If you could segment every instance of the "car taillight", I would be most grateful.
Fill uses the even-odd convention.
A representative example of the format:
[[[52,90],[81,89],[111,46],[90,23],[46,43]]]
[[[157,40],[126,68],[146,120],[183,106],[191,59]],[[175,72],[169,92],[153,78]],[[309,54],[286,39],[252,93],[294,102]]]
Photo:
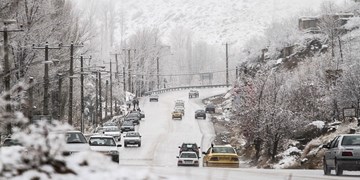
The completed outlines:
[[[231,158],[232,161],[238,161],[240,160],[236,157]]]
[[[198,161],[194,161],[195,164],[198,164],[200,162]]]
[[[210,161],[219,161],[218,157],[212,157],[211,156]]]
[[[352,152],[347,151],[343,151],[345,152],[342,152],[342,156],[353,156]]]

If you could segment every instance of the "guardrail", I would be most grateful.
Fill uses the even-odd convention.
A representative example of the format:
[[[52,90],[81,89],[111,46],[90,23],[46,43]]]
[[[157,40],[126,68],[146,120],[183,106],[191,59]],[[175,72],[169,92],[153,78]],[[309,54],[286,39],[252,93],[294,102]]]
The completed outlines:
[[[172,91],[176,91],[188,89],[193,89],[210,88],[217,88],[228,87],[230,86],[225,84],[221,84],[219,85],[206,85],[190,86],[181,86],[177,87],[165,88],[157,90],[145,92],[144,94],[145,96],[155,94],[159,94]]]

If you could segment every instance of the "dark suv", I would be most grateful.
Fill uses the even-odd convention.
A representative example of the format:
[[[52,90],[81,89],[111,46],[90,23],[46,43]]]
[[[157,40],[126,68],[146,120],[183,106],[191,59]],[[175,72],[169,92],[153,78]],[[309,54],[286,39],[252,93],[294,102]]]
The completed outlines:
[[[206,112],[203,110],[199,110],[195,111],[195,119],[198,119],[199,117],[203,117],[201,118],[206,119]]]
[[[196,152],[196,153],[199,158],[199,153],[200,147],[197,147],[199,146],[195,143],[184,143],[180,146],[179,147],[179,154],[181,154],[181,152],[186,151],[191,151]]]
[[[137,125],[140,124],[141,116],[140,114],[136,113],[129,113],[124,119],[124,121],[131,121],[135,124],[133,125]]]
[[[211,104],[207,104],[209,105],[206,105],[205,112],[208,113],[208,112],[211,113],[215,113],[215,105]]]

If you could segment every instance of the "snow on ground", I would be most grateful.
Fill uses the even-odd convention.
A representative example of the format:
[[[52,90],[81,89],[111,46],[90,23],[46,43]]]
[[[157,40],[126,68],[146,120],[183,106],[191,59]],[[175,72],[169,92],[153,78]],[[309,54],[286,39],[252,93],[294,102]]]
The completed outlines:
[[[277,169],[287,168],[293,165],[296,160],[296,156],[292,154],[295,153],[299,153],[302,151],[295,147],[290,147],[290,148],[286,150],[278,155],[277,156],[282,158],[278,163],[273,166],[276,170]]]
[[[319,129],[323,129],[325,125],[325,122],[323,121],[314,121],[309,124],[312,125],[313,125]]]

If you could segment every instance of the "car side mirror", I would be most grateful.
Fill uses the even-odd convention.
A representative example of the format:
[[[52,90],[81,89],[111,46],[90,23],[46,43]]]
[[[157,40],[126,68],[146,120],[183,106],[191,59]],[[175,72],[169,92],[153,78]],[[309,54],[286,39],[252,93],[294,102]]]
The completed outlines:
[[[181,148],[179,145],[178,148]]]
[[[202,152],[202,154],[207,155],[207,153],[206,152]]]
[[[330,145],[329,144],[326,144],[322,145],[322,149],[323,148],[329,149],[330,147]]]
[[[176,156],[176,158],[179,158],[179,156]]]
[[[122,147],[122,145],[121,144],[117,144],[117,147]]]

